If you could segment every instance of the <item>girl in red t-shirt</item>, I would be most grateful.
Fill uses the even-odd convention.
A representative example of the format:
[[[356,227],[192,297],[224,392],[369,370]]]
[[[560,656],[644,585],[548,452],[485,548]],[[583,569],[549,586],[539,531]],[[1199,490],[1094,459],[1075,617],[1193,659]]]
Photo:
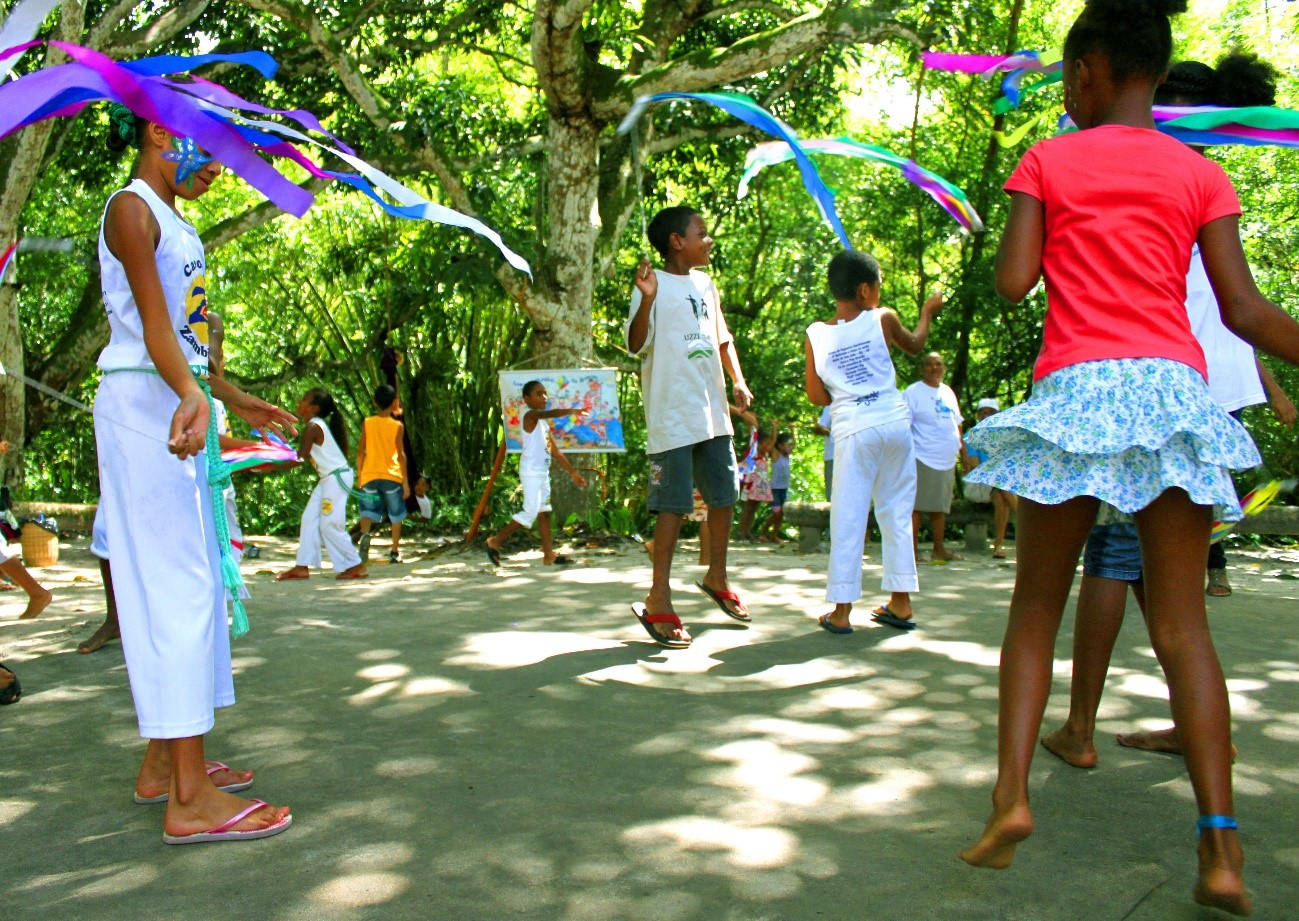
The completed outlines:
[[[1237,198],[1221,169],[1155,129],[1151,109],[1155,87],[1167,69],[1172,47],[1169,15],[1186,10],[1186,0],[1090,0],[1064,42],[1065,107],[1081,131],[1042,142],[1031,149],[1006,185],[1013,202],[996,263],[998,292],[1019,302],[1045,277],[1049,304],[1031,400],[980,423],[966,441],[990,457],[967,478],[1019,495],[1017,576],[1001,658],[998,766],[992,815],[979,841],[959,855],[975,867],[1006,868],[1034,827],[1026,783],[1051,683],[1055,639],[1082,546],[1101,509],[1133,515],[1142,544],[1150,637],[1166,676],[1200,816],[1198,901],[1238,914],[1249,914],[1232,798],[1230,716],[1224,678],[1209,634],[1200,584],[1213,519],[1240,515],[1229,470],[1255,466],[1259,457],[1246,431],[1213,403],[1204,379],[1204,357],[1190,330],[1184,305],[1186,272],[1193,243],[1198,242],[1229,328],[1265,352],[1299,364],[1299,324],[1257,292],[1239,241]]]

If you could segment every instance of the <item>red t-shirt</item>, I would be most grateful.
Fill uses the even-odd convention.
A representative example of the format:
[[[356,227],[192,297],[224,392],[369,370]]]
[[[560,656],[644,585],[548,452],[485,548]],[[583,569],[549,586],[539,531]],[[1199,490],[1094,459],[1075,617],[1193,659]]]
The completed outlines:
[[[1042,263],[1048,299],[1042,347],[1034,368],[1035,381],[1060,368],[1091,360],[1156,357],[1181,361],[1207,376],[1204,354],[1191,329],[1185,304],[1188,263],[1200,228],[1215,219],[1242,212],[1237,195],[1222,169],[1187,146],[1152,129],[1107,125],[1055,137],[1036,144],[1027,152],[1003,189],[1030,195],[1044,204],[1045,224]]]

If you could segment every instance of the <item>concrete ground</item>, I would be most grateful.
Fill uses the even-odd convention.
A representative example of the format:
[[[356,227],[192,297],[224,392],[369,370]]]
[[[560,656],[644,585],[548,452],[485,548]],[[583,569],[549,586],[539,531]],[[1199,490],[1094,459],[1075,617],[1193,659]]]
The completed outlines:
[[[251,633],[234,646],[240,704],[219,714],[208,755],[258,771],[253,794],[294,807],[295,827],[273,840],[176,848],[160,843],[161,808],[132,805],[131,786],[141,752],[119,644],[87,657],[75,651],[104,613],[98,574],[84,548],[66,548],[61,565],[38,572],[58,598],[39,620],[20,622],[17,593],[0,594],[0,657],[18,670],[27,695],[0,715],[0,904],[7,919],[255,918],[269,921],[528,918],[570,921],[756,921],[760,919],[1186,919],[1216,917],[1193,905],[1195,810],[1181,760],[1114,747],[1113,731],[1166,724],[1166,694],[1136,615],[1121,638],[1102,711],[1098,769],[1075,770],[1040,750],[1032,774],[1038,829],[1007,873],[971,870],[954,857],[983,827],[994,770],[996,666],[1014,568],[985,558],[923,569],[915,633],[868,625],[844,638],[817,630],[827,557],[762,546],[738,548],[734,570],[756,619],[750,629],[727,619],[690,586],[702,571],[678,557],[679,608],[697,640],[687,652],[654,647],[628,610],[647,588],[647,561],[640,549],[578,549],[580,567],[543,570],[538,553],[517,552],[495,573],[480,553],[450,552],[422,562],[373,566],[369,582],[271,582],[293,547],[266,538],[264,559],[243,565],[254,593]],[[1233,553],[1234,597],[1209,601],[1236,717],[1238,811],[1258,918],[1299,918],[1299,699],[1299,625],[1295,620],[1299,555]],[[1063,718],[1069,671],[1069,618],[1062,636],[1048,724]],[[866,584],[878,585],[878,546],[871,547]]]

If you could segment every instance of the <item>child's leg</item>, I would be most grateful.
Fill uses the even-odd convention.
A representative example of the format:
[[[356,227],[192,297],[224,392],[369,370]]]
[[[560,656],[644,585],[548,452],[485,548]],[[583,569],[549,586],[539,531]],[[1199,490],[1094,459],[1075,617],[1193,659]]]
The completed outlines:
[[[517,531],[526,527],[516,520],[512,518],[497,534],[486,539],[485,543],[494,550],[500,550],[506,540]]]
[[[321,548],[325,497],[325,479],[321,479],[315,486],[304,507],[300,520],[299,544],[296,556],[295,565],[276,577],[277,581],[309,578],[312,568],[322,568]]]
[[[653,571],[651,589],[645,600],[646,607],[651,614],[673,613],[670,583],[672,561],[684,513],[658,512],[653,540]],[[677,629],[670,624],[656,623],[653,628],[665,637],[686,640],[691,639],[684,627]]]
[[[1093,768],[1097,761],[1094,739],[1095,721],[1113,649],[1122,628],[1129,582],[1083,574],[1076,610],[1069,715],[1061,728],[1042,738],[1042,744],[1049,751],[1075,767]]]
[[[348,472],[340,475],[345,479],[341,484],[336,476],[325,477],[318,485],[321,495],[318,532],[312,539],[317,547],[323,541],[337,579],[352,579],[361,577],[366,573],[360,555],[352,543],[346,529],[346,513],[348,494],[344,486],[350,488],[352,474]]]
[[[79,644],[78,653],[89,654],[99,650],[111,640],[120,638],[120,630],[112,580],[110,563],[108,559],[100,558],[99,564],[106,600],[106,619],[91,637]]]
[[[711,558],[711,540],[712,528],[708,518],[704,518],[700,523],[699,530],[699,541],[700,545],[698,561],[699,565],[708,566]]]
[[[556,555],[553,550],[553,538],[551,526],[551,512],[541,512],[538,516],[537,523],[543,555],[543,563],[548,565],[554,561]]]
[[[1004,541],[1015,497],[1011,494],[999,489],[993,489],[992,495],[994,510],[994,533],[993,556],[998,557],[1004,556]]]
[[[880,529],[883,570],[881,588],[892,593],[887,607],[898,619],[907,620],[913,616],[910,593],[919,589],[912,526],[917,477],[910,433],[905,423],[879,427],[873,453],[877,455],[876,472],[869,494],[874,498],[876,520]]]
[[[29,603],[18,619],[31,619],[40,614],[52,601],[52,593],[39,584],[24,566],[18,557],[11,557],[0,564],[0,571],[29,595]]]
[[[759,503],[755,500],[745,499],[743,504],[738,531],[738,537],[742,540],[752,540],[753,536],[752,531],[755,514]]]
[[[946,514],[942,512],[931,512],[929,516],[930,526],[933,538],[933,542],[930,555],[932,560],[949,560],[957,556],[945,549],[945,542]]]
[[[871,495],[878,469],[878,458],[869,455],[866,445],[869,432],[860,432],[843,437],[836,442],[833,492],[842,498],[831,502],[830,520],[831,542],[827,579],[826,600],[836,606],[827,619],[834,627],[849,628],[853,604],[861,597],[862,559],[866,536]]]
[[[391,552],[399,555],[399,549],[402,530],[402,521],[397,521],[392,523],[391,528]]]
[[[993,812],[978,843],[958,855],[974,866],[1003,869],[1012,863],[1016,844],[1033,833],[1033,820],[1028,801],[1028,776],[1050,687],[1055,640],[1082,547],[1095,520],[1098,503],[1093,497],[1078,497],[1054,506],[1043,505],[1021,497],[1019,510],[1020,548],[1016,563],[1016,578],[999,669],[998,778],[993,793]]]
[[[1168,681],[1171,706],[1200,815],[1234,815],[1230,713],[1224,678],[1209,631],[1200,579],[1206,563],[1212,509],[1194,504],[1183,490],[1171,488],[1135,516],[1143,554],[1150,639]],[[1249,912],[1241,871],[1244,859],[1236,830],[1207,829],[1199,839],[1200,876],[1195,895],[1196,901],[1242,915]]]

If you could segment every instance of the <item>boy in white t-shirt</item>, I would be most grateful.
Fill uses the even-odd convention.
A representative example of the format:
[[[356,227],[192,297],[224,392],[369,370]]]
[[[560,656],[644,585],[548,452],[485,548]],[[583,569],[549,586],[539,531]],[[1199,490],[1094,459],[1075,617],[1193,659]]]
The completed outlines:
[[[698,587],[728,616],[747,623],[750,614],[728,581],[727,556],[733,506],[738,497],[737,472],[723,371],[732,378],[735,405],[745,411],[752,401],[729,330],[722,316],[718,291],[710,277],[695,270],[708,264],[713,243],[702,216],[692,208],[677,205],[658,212],[647,228],[648,239],[664,260],[664,269],[656,270],[644,259],[637,270],[629,317],[624,329],[628,350],[643,358],[642,392],[647,424],[646,448],[650,469],[649,509],[658,516],[653,541],[653,583],[644,601],[632,605],[635,614],[654,641],[668,648],[687,648],[692,640],[673,609],[670,586],[671,564],[683,516],[693,510],[692,487],[698,488],[709,510],[709,568]]]

